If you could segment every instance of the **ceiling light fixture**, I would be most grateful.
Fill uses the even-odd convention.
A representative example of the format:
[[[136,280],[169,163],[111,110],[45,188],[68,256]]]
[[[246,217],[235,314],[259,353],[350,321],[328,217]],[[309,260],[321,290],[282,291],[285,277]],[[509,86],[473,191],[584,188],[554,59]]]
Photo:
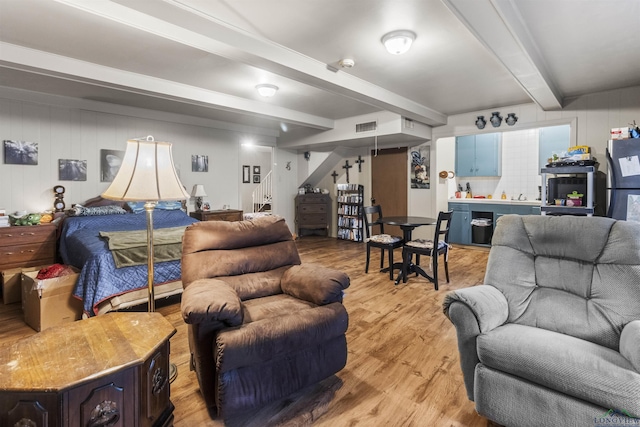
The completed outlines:
[[[352,59],[346,58],[339,61],[339,65],[343,68],[350,68],[354,67],[355,63],[356,62]]]
[[[255,87],[260,95],[264,97],[273,97],[279,88],[276,86],[271,84],[260,84],[256,86]]]
[[[407,30],[399,30],[390,32],[384,35],[381,40],[384,45],[389,53],[396,55],[404,54],[409,50],[412,44],[416,37],[416,35],[414,32]]]

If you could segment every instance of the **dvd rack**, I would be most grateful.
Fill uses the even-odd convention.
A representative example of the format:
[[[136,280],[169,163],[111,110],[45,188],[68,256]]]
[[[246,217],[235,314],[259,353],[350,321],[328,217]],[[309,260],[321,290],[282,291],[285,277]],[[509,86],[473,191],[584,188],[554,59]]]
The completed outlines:
[[[337,235],[338,239],[350,240],[359,242],[363,241],[363,221],[362,216],[363,212],[364,186],[357,184],[337,184]]]

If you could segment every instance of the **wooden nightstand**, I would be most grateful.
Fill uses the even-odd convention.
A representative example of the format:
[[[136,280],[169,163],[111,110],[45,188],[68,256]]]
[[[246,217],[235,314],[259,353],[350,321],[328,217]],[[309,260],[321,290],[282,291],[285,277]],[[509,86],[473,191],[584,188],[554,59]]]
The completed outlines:
[[[3,270],[20,267],[27,267],[51,264],[55,263],[56,259],[56,225],[48,224],[30,226],[13,226],[0,228],[0,270]]]
[[[173,425],[173,405],[170,400],[169,367],[169,339],[177,330],[159,313],[111,313],[47,329],[0,351],[0,426],[26,425],[43,426],[100,426],[167,427]]]
[[[193,218],[197,219],[201,221],[239,221],[243,220],[243,211],[241,210],[225,209],[227,210],[223,210],[201,211],[191,212],[189,215]]]

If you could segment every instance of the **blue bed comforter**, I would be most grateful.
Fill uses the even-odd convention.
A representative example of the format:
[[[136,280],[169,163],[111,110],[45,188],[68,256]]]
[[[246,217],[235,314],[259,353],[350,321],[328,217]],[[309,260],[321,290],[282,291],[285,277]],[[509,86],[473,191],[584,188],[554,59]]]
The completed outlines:
[[[116,268],[112,255],[108,248],[106,240],[99,236],[100,231],[115,231],[146,230],[146,217],[144,213],[132,214],[74,217],[67,217],[62,226],[59,244],[59,251],[63,262],[81,269],[74,293],[76,297],[82,299],[85,312],[90,316],[97,314],[97,307],[99,303],[112,297],[147,287],[147,265]],[[197,221],[180,210],[154,210],[153,215],[154,229],[173,227],[190,224]],[[154,263],[154,283],[159,284],[179,280],[181,276],[180,260]]]

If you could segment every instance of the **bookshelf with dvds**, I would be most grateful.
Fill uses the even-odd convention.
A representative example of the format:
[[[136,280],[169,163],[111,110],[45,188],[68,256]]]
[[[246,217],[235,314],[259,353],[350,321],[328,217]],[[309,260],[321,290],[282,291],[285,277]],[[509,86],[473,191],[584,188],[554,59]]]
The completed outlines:
[[[359,242],[363,242],[363,222],[362,218],[363,208],[363,200],[364,186],[357,184],[337,184],[337,238]]]

